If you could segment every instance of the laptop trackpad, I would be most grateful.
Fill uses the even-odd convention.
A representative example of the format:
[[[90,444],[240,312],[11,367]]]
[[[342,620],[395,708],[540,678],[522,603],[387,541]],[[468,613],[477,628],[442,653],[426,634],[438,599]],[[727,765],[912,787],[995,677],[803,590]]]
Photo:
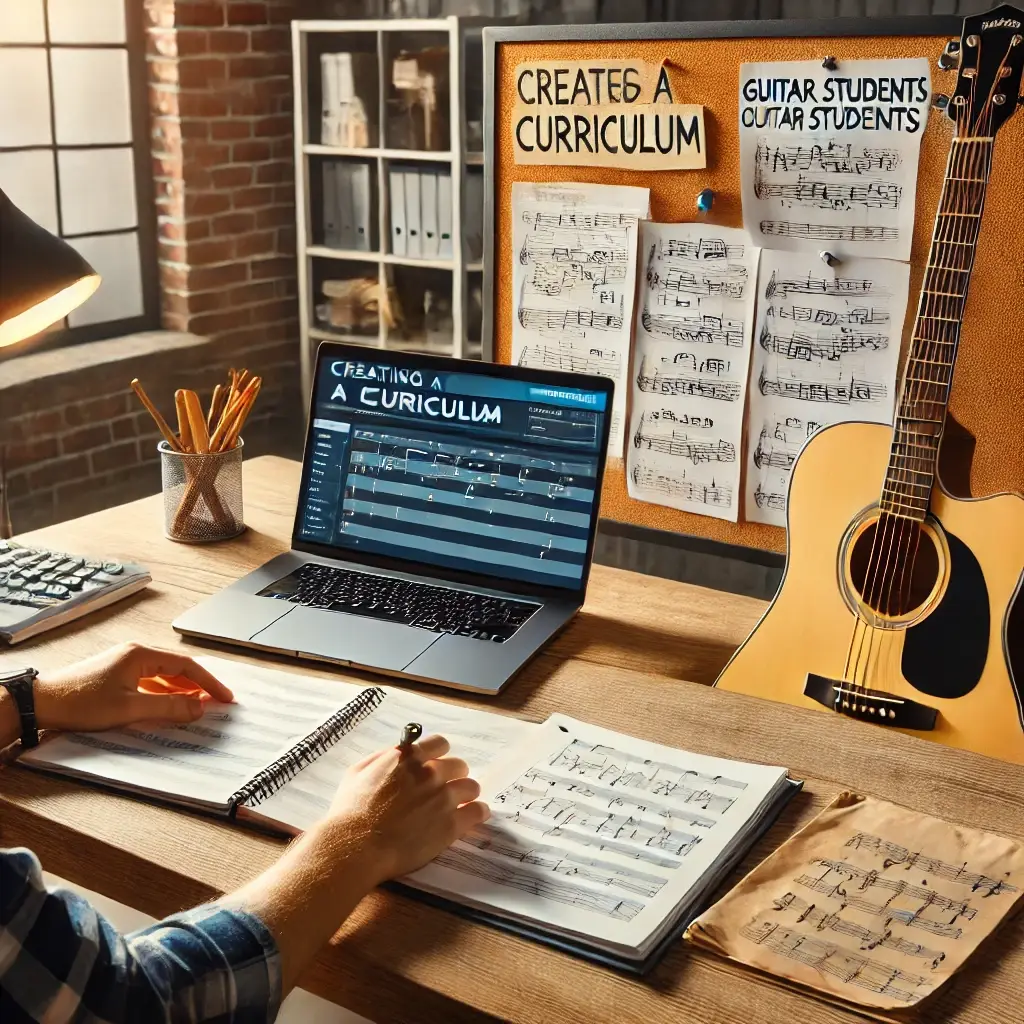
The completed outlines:
[[[260,645],[393,671],[401,671],[438,638],[438,634],[413,627],[346,613],[298,606],[250,638]]]

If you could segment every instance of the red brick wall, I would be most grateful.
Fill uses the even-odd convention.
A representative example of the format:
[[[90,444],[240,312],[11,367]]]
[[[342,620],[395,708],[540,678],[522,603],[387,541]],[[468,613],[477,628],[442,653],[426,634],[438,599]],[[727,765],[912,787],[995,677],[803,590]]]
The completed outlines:
[[[296,408],[298,340],[296,289],[290,20],[300,14],[302,0],[147,0],[151,111],[153,115],[153,158],[156,187],[163,326],[214,338],[222,365],[243,363],[266,378],[257,409],[263,418]]]
[[[141,378],[166,416],[173,416],[173,389],[193,386],[206,394],[230,366],[245,366],[265,379],[261,394],[245,432],[249,456],[265,450],[292,450],[303,418],[299,383],[294,210],[290,20],[323,10],[317,0],[145,0],[153,170],[156,186],[163,327],[209,338],[208,344],[132,355],[131,359],[82,370],[69,351],[68,373],[0,388],[0,444],[6,440],[10,498],[15,531],[24,531],[158,491],[160,486],[155,431],[126,386],[133,375]]]

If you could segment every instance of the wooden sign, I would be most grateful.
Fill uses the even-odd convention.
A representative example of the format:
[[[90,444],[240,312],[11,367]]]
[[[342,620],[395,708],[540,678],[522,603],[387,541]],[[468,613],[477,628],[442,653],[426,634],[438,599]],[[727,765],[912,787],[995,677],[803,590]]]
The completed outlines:
[[[596,166],[646,170],[697,169],[706,167],[706,145],[702,105],[676,103],[668,65],[625,60],[621,61],[543,61],[522,63],[515,69],[516,97],[513,118],[515,162],[521,164]]]

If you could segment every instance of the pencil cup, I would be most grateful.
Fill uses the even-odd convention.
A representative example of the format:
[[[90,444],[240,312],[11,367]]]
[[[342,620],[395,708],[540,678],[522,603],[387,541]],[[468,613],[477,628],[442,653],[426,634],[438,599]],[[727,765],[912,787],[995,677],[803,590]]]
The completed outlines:
[[[165,535],[172,540],[193,543],[211,542],[232,538],[244,532],[242,489],[242,464],[243,442],[239,437],[235,446],[228,451],[208,454],[192,454],[176,452],[163,440],[158,446],[161,456],[162,486],[164,509]]]

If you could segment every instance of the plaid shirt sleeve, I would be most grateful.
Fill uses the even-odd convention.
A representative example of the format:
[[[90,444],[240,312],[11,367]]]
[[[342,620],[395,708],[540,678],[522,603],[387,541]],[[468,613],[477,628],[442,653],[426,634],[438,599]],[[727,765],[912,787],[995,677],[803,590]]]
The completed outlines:
[[[27,849],[0,850],[0,1020],[7,1024],[44,1021],[48,1024],[118,1024],[141,1021],[174,1024],[268,1024],[276,1018],[281,996],[280,956],[272,935],[256,917],[212,904],[173,916],[137,932],[121,935],[85,900],[68,891],[47,891],[38,859]]]

